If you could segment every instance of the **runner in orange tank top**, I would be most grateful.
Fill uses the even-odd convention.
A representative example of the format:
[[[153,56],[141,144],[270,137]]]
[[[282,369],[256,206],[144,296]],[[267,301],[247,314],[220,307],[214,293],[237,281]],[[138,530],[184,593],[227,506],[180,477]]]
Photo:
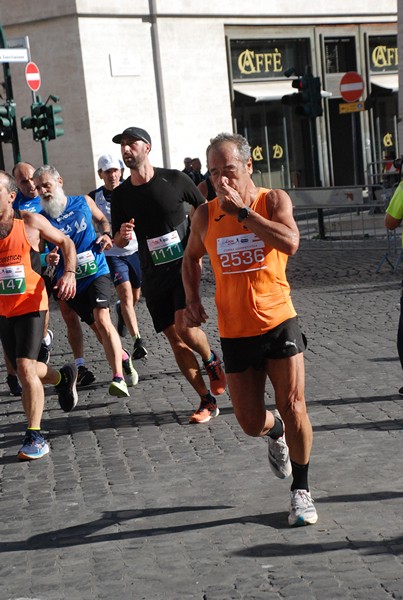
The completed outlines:
[[[24,211],[15,211],[12,207],[17,191],[15,179],[5,171],[0,171],[0,337],[6,353],[18,375],[22,385],[22,396],[24,409],[28,423],[22,446],[18,452],[18,459],[23,460],[31,460],[40,458],[49,452],[49,447],[40,431],[44,402],[44,394],[43,383],[55,385],[60,402],[73,408],[78,400],[75,386],[77,371],[75,365],[66,365],[58,371],[43,362],[37,362],[48,304],[48,299],[43,279],[40,275],[39,243],[43,238],[59,246],[65,261],[65,271],[56,284],[59,297],[67,300],[75,295],[75,277],[76,255],[74,245],[69,238],[56,229],[41,215]]]
[[[182,271],[187,303],[185,319],[189,326],[199,327],[208,318],[200,298],[200,284],[203,254],[209,254],[216,282],[216,302],[218,314],[218,323],[229,390],[236,417],[244,432],[250,436],[267,438],[270,468],[278,478],[285,478],[292,474],[291,503],[288,521],[291,526],[314,524],[318,517],[308,486],[308,470],[312,439],[312,427],[307,413],[304,395],[304,364],[303,351],[307,343],[299,328],[285,272],[288,257],[297,251],[299,243],[299,232],[293,216],[291,200],[283,190],[256,189],[251,177],[252,165],[250,147],[246,139],[239,135],[222,133],[212,139],[207,151],[207,163],[217,195],[216,199],[198,208],[193,217],[190,238],[185,252]],[[265,383],[268,376],[274,388],[276,409],[271,413],[264,404]]]

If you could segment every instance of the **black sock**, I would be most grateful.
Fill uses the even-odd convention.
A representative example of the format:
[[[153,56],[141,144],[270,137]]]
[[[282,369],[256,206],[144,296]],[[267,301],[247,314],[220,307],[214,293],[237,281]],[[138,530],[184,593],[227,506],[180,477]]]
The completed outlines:
[[[301,465],[291,460],[293,480],[291,488],[291,491],[298,489],[309,491],[308,480],[308,472],[309,462],[305,465]]]
[[[275,422],[273,427],[269,430],[267,434],[270,438],[274,439],[278,439],[279,438],[283,435],[284,431],[284,429],[282,421],[277,417],[273,417],[275,418]]]

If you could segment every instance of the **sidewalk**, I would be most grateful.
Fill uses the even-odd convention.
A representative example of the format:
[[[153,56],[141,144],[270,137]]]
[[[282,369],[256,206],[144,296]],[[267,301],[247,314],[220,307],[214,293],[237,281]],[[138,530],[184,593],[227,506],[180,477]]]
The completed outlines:
[[[305,251],[303,247],[289,262],[289,277],[300,322],[309,342],[306,354],[306,393],[314,434],[310,481],[320,520],[315,526],[293,529],[287,526],[289,482],[276,479],[268,468],[266,441],[246,437],[236,423],[227,393],[219,398],[220,416],[205,425],[188,425],[188,418],[199,402],[179,371],[163,336],[154,334],[144,302],[139,307],[141,330],[149,351],[149,358],[136,364],[141,378],[130,399],[108,397],[109,370],[93,334],[87,333],[87,365],[98,373],[96,386],[79,391],[79,404],[71,414],[63,414],[51,389],[47,391],[44,425],[51,448],[50,455],[35,463],[19,463],[15,460],[25,425],[20,399],[8,396],[5,384],[0,387],[0,600],[193,600],[333,600],[340,599],[387,600],[403,598],[403,439],[403,398],[396,392],[403,382],[395,344],[402,268],[392,272],[387,264],[378,275],[375,271],[380,258],[379,250]],[[63,325],[53,307],[50,323],[55,335],[52,363],[59,365],[71,359]],[[218,347],[211,273],[207,264],[203,279],[204,301],[210,320],[206,328],[213,346]],[[272,390],[267,384],[267,404],[273,406]]]

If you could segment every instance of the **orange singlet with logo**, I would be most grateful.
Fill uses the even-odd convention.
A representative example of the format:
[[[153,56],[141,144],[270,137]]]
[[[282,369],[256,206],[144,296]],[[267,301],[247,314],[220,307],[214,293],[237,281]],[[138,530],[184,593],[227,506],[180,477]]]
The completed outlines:
[[[23,220],[14,217],[12,230],[8,236],[0,240],[0,315],[7,317],[12,317],[48,309],[48,297],[43,279],[33,267],[30,257],[38,259],[38,268],[40,268],[39,253],[32,249],[26,234]]]
[[[290,295],[290,287],[286,278],[287,255],[266,245],[261,239],[247,228],[247,219],[240,224],[234,217],[227,215],[221,210],[217,199],[208,203],[209,218],[204,244],[209,254],[216,281],[216,301],[219,333],[222,338],[237,338],[262,335],[288,319],[297,316]],[[250,207],[268,220],[269,218],[266,202],[267,189],[259,188],[257,196]]]

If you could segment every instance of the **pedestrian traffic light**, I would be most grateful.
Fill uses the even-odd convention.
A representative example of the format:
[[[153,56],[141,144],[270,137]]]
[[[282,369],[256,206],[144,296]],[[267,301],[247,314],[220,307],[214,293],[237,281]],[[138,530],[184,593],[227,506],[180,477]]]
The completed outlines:
[[[322,115],[323,113],[321,101],[321,86],[320,77],[313,77],[310,67],[306,67],[306,73],[302,76],[300,76],[292,81],[292,87],[297,88],[299,92],[283,96],[281,100],[283,104],[296,106],[295,113],[303,117],[314,118]]]
[[[14,125],[15,121],[16,107],[14,102],[7,102],[6,104],[0,105],[0,142],[13,142],[13,137]]]
[[[49,105],[46,107],[47,111],[47,115],[48,139],[51,140],[55,139],[64,135],[64,129],[57,126],[63,124],[63,118],[60,116],[55,116],[62,112],[62,107],[54,105]]]

